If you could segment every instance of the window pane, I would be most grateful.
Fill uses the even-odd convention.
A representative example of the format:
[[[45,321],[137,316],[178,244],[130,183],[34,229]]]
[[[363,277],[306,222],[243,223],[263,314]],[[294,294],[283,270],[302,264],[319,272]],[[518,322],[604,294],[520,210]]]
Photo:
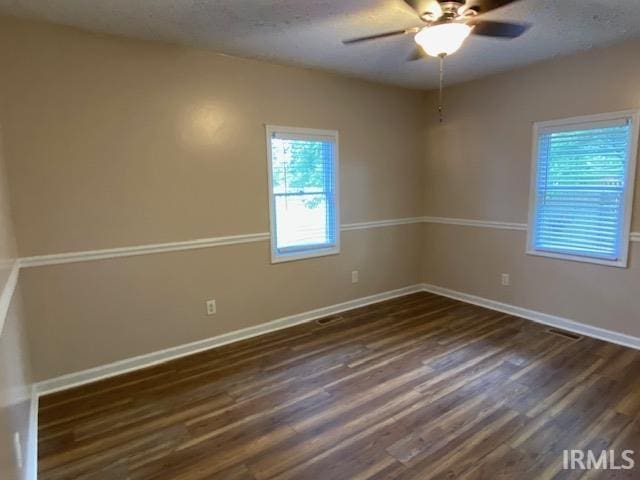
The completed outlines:
[[[312,131],[307,135],[296,128],[292,131],[275,131],[270,135],[272,186],[272,221],[273,257],[312,254],[317,250],[328,252],[338,244],[338,231],[335,178],[336,160],[336,140],[334,133],[322,134]]]
[[[621,242],[627,184],[628,156],[631,129],[628,122],[623,124],[602,126],[577,127],[573,130],[545,131],[539,135],[536,186],[536,210],[533,240],[533,246],[537,250],[583,256],[608,260],[619,260],[621,253]]]
[[[310,194],[290,196],[275,196],[277,223],[277,248],[281,249],[290,247],[328,244],[332,243],[327,227],[328,213],[326,195]]]
[[[333,147],[332,143],[321,141],[308,141],[277,139],[272,139],[272,154],[273,188],[274,193],[308,193],[325,191],[327,175],[331,170],[332,155],[331,151]]]

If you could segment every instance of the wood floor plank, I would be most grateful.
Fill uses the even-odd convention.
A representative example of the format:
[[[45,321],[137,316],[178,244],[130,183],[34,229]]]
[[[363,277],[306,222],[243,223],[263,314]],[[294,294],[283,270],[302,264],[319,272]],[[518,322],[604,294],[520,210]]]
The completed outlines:
[[[546,327],[512,316],[427,293],[415,293],[228,345],[41,398],[39,415],[39,479],[44,480],[178,480],[419,479],[509,479],[640,478],[640,464],[635,471],[579,472],[562,470],[563,449],[640,449],[640,352],[589,338],[571,339],[548,332]]]

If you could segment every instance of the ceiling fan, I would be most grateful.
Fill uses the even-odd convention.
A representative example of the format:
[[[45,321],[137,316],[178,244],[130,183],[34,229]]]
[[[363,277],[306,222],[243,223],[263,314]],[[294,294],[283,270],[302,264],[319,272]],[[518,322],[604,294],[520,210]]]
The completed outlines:
[[[401,35],[414,34],[414,40],[417,45],[408,60],[417,60],[428,56],[440,58],[440,99],[438,108],[441,122],[443,121],[442,112],[443,66],[444,58],[454,53],[459,49],[470,34],[507,39],[517,38],[527,31],[530,25],[523,23],[491,21],[482,19],[482,14],[519,0],[404,0],[415,12],[424,25],[398,30],[342,41],[347,45]]]
[[[425,56],[442,57],[455,53],[470,34],[507,39],[517,38],[529,28],[529,24],[483,20],[480,15],[518,0],[404,0],[417,14],[424,25],[342,41],[347,45],[400,35],[415,34],[414,39],[418,46],[416,51],[408,60],[416,60]]]

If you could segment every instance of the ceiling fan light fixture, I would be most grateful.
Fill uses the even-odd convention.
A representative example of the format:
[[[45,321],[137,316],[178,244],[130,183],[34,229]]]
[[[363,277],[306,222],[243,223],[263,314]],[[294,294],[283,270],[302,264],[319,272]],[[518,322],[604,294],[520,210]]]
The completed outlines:
[[[474,28],[463,23],[444,23],[442,24],[426,27],[415,35],[415,42],[422,47],[428,55],[435,57],[450,55],[456,52],[462,45],[464,41]]]

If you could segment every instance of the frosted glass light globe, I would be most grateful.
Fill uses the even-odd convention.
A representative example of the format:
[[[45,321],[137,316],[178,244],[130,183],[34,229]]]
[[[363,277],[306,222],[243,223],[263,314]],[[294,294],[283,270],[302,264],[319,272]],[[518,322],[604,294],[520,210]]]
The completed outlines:
[[[424,28],[415,35],[415,42],[422,47],[428,55],[435,57],[446,55],[450,55],[458,50],[471,32],[472,27],[461,23],[446,23]]]

